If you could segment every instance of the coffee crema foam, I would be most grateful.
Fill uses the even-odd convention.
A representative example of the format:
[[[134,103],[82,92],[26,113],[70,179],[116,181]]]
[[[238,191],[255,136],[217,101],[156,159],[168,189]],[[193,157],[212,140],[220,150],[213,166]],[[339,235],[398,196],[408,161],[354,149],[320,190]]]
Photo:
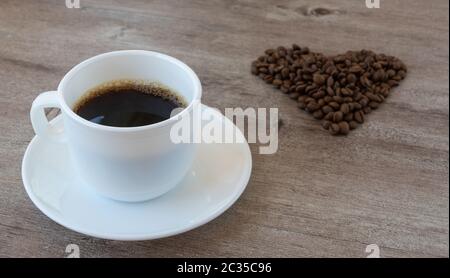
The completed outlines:
[[[173,102],[180,107],[183,108],[187,107],[187,102],[183,96],[182,96],[174,90],[169,88],[161,83],[153,81],[140,80],[134,79],[117,79],[119,80],[114,80],[103,83],[92,88],[85,92],[78,100],[73,107],[73,111],[76,113],[82,107],[93,99],[108,93],[117,92],[127,90],[135,90],[144,93],[163,98],[164,99]]]

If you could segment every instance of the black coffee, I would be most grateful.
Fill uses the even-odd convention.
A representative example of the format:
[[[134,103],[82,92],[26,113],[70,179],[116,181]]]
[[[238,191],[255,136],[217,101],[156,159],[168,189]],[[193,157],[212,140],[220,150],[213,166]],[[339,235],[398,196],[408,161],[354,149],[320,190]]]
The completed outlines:
[[[90,90],[78,101],[74,108],[75,113],[85,119],[98,124],[116,127],[131,127],[142,126],[157,123],[168,119],[173,109],[186,107],[185,101],[179,95],[167,88],[158,84],[139,81],[120,80],[107,83]]]

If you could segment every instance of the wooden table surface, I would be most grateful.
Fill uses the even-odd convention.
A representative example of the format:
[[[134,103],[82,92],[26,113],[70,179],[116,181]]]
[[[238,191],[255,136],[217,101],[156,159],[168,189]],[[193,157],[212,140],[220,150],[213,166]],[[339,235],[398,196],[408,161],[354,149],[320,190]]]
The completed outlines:
[[[367,9],[364,0],[342,1],[325,0],[269,1],[244,0],[222,1],[143,1],[95,1],[81,0],[81,9],[68,9],[63,1],[23,1],[1,0],[0,8],[0,257],[65,257],[66,244],[79,244],[81,257],[233,257],[237,256],[314,257],[366,257],[365,249],[368,244],[378,244],[381,257],[449,257],[449,249],[449,4],[447,0],[425,1],[397,0],[381,1],[381,9]],[[282,124],[279,131],[279,149],[275,155],[259,155],[257,145],[251,145],[254,166],[251,179],[245,192],[233,207],[212,222],[187,233],[159,240],[134,242],[111,241],[92,238],[69,230],[53,222],[34,206],[24,190],[21,178],[21,161],[27,145],[34,135],[29,118],[30,103],[40,92],[55,89],[63,75],[75,64],[97,54],[121,49],[142,49],[163,52],[183,60],[197,72],[203,84],[205,104],[222,109],[229,107],[278,107]],[[369,115],[366,123],[346,137],[334,137],[327,134],[311,116],[298,109],[293,101],[250,74],[250,63],[267,48],[282,45],[289,45],[294,42],[332,55],[349,50],[369,49],[400,57],[409,67],[408,76],[377,111]]]

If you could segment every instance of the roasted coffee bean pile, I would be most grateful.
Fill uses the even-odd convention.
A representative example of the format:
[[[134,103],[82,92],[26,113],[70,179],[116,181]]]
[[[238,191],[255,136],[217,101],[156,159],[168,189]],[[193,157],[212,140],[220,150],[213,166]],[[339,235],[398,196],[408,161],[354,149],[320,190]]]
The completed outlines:
[[[275,49],[266,49],[265,54],[252,63],[251,72],[288,95],[292,99],[296,100],[298,107],[312,114],[315,119],[323,120],[322,127],[334,135],[345,135],[365,121],[365,115],[378,108],[389,94],[392,88],[398,86],[400,81],[405,78],[407,71],[405,64],[398,58],[381,54],[377,54],[369,50],[349,51],[344,54],[328,57],[321,53],[312,52],[306,47],[301,47],[295,44],[290,49],[282,46]]]

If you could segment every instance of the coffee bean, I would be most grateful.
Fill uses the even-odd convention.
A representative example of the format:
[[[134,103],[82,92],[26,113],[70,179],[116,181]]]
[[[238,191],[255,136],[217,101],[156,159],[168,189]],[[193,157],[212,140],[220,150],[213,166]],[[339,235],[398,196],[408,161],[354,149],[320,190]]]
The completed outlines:
[[[347,88],[342,88],[340,91],[343,96],[345,97],[349,96],[353,94],[352,91]]]
[[[378,69],[373,75],[372,79],[374,80],[372,81],[383,81],[385,77],[385,73],[384,70],[380,69]]]
[[[326,105],[326,104],[323,98],[319,99],[318,98],[317,102],[321,108],[322,107]]]
[[[397,73],[398,76],[402,79],[404,79],[406,76],[406,71],[402,70],[399,70]]]
[[[305,102],[305,101],[307,97],[308,96],[303,95],[301,96],[299,96],[297,100],[300,102]]]
[[[353,105],[353,109],[351,110],[360,110],[362,107],[363,106],[359,103],[354,102]]]
[[[344,114],[340,111],[338,111],[334,113],[333,118],[333,122],[337,123],[343,120]]]
[[[272,83],[273,79],[273,76],[269,75],[266,75],[264,78],[265,82],[268,83]]]
[[[335,112],[329,112],[329,113],[325,115],[324,119],[330,121],[332,121],[334,113]]]
[[[344,120],[348,122],[352,120],[353,120],[354,114],[353,113],[349,113],[344,116]]]
[[[369,101],[370,100],[366,97],[363,97],[359,102],[360,105],[364,107],[368,105]]]
[[[349,110],[350,112],[354,110],[355,103],[354,102],[350,102],[349,104],[348,102]]]
[[[336,102],[331,102],[327,104],[335,110],[341,109],[340,108],[340,104]]]
[[[264,54],[271,55],[276,51],[273,49],[268,49],[264,52],[266,53]]]
[[[266,75],[269,71],[268,68],[264,67],[260,67],[258,70],[259,72],[266,73]]]
[[[349,72],[352,73],[358,73],[362,71],[362,69],[359,65],[355,65],[351,67],[350,66]]]
[[[324,113],[320,110],[316,110],[313,114],[313,116],[315,119],[319,119],[319,120],[323,118],[324,117]]]
[[[334,83],[334,80],[332,76],[329,76],[327,80],[327,87],[332,87]]]
[[[315,99],[311,97],[307,96],[306,97],[304,101],[307,105],[309,102],[315,102]]]
[[[280,87],[281,86],[283,82],[279,79],[274,79],[276,80],[273,80],[272,84],[276,87]]]
[[[289,74],[290,72],[288,68],[284,68],[281,70],[281,74],[284,79],[285,79],[289,78]]]
[[[351,130],[352,130],[356,128],[357,128],[358,124],[356,121],[350,121],[349,124]]]
[[[305,93],[309,94],[315,92],[317,89],[317,87],[314,83],[313,85],[307,86],[305,89]]]
[[[340,96],[335,96],[334,95],[333,100],[339,104],[343,103],[344,101],[342,97]]]
[[[306,90],[304,89],[308,86],[306,84],[302,84],[297,86],[296,87],[296,92],[301,93],[302,93]]]
[[[351,73],[348,75],[347,76],[347,82],[350,83],[355,83],[357,80],[357,78],[355,74]]]
[[[395,70],[389,69],[386,73],[387,77],[390,78],[391,78],[396,75],[396,71]]]
[[[354,117],[355,121],[359,123],[363,123],[364,121],[364,113],[362,111],[358,111],[354,113]]]
[[[330,127],[332,123],[333,122],[325,120],[324,122],[323,120],[322,127],[326,130],[328,130]]]
[[[349,133],[350,129],[350,128],[349,124],[345,121],[340,121],[338,125],[339,125],[340,133],[344,135],[347,135]]]
[[[356,91],[353,96],[354,101],[357,102],[362,99],[363,95],[358,91]],[[358,86],[357,88],[359,89]]]
[[[387,82],[389,86],[394,87],[398,86],[399,84],[399,82],[395,80],[392,79]]]
[[[369,93],[366,93],[367,98],[372,101],[377,102],[381,102],[381,100],[378,95],[376,95],[372,93],[368,92]]]
[[[332,97],[328,96],[325,96],[324,99],[326,103],[332,102],[333,101]]]
[[[343,100],[344,103],[350,103],[354,100],[350,97],[344,97]]]
[[[333,135],[335,135],[339,134],[340,130],[340,128],[338,124],[334,123],[332,123],[329,128],[329,132]]]
[[[316,99],[321,99],[325,96],[325,92],[321,90],[318,91],[311,96]]]
[[[379,105],[379,103],[374,101],[370,101],[372,102],[369,102],[369,107],[373,109],[377,109]]]
[[[397,60],[393,62],[393,69],[395,70],[399,70],[403,68],[402,63],[402,62]]]
[[[318,104],[316,102],[312,102],[312,101],[308,103],[306,107],[307,111],[309,112],[313,112],[319,109],[320,108]]]
[[[350,109],[348,103],[343,103],[342,105],[341,103],[340,110],[343,114],[345,114],[349,113]]]
[[[335,92],[331,87],[327,87],[326,91],[327,91],[328,96],[335,96]]]
[[[301,49],[299,45],[298,47],[298,45],[294,43],[292,46],[292,49],[295,50],[300,50]]]
[[[296,92],[295,88],[297,87],[295,85],[291,85],[289,88],[289,92],[291,93]]]
[[[301,52],[302,55],[310,54],[310,51],[308,47],[302,47]]]
[[[365,107],[361,110],[364,112],[364,114],[368,114],[373,110],[368,106]]]
[[[265,68],[269,67],[269,64],[265,63],[257,63],[256,66],[259,70],[261,68]]]
[[[290,80],[294,80],[296,78],[296,74],[294,72],[290,72],[289,74],[289,78]]]
[[[325,78],[322,75],[318,74],[314,74],[313,79],[314,83],[315,83],[320,86],[321,84],[322,86],[325,82]]]
[[[322,111],[326,114],[331,113],[329,112],[334,112],[334,110],[331,106],[327,105],[326,105],[322,107]]]

